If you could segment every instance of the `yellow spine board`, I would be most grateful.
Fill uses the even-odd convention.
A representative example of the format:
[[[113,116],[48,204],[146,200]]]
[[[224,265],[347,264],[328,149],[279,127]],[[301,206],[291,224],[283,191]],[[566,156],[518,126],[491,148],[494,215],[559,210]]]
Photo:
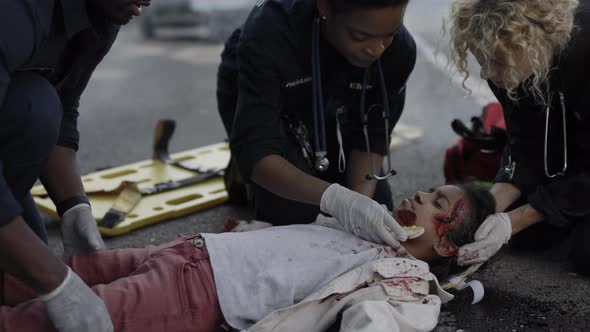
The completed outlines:
[[[222,177],[217,177],[206,181],[159,194],[144,196],[123,221],[111,229],[99,227],[101,234],[105,236],[118,236],[138,228],[169,219],[183,216],[215,206],[226,201],[227,197]],[[137,184],[139,188],[150,187],[157,183],[188,178],[196,175],[197,173],[172,165],[165,164],[156,160],[146,160],[139,162],[91,173],[82,177],[85,189],[92,205],[94,218],[99,221],[112,206],[119,193],[123,188],[122,182],[132,182]],[[229,148],[227,143],[220,143],[172,154],[172,158],[176,161],[191,161],[208,168],[222,169],[226,167],[230,156]],[[52,217],[58,219],[55,206],[47,196],[43,186],[37,186],[31,191],[39,208]]]

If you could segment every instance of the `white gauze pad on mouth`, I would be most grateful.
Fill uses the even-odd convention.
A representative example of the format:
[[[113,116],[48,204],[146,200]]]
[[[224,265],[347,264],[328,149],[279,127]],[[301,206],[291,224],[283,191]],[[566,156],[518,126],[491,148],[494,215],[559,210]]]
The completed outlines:
[[[403,227],[403,229],[409,239],[414,239],[424,234],[425,230],[423,227],[419,226],[405,226],[407,227]]]

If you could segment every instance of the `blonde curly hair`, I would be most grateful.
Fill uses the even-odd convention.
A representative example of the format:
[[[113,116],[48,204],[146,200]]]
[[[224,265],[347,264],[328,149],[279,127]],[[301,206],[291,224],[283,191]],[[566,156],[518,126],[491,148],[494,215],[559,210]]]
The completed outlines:
[[[544,104],[548,102],[543,83],[547,80],[550,73],[554,54],[563,52],[571,37],[574,27],[574,16],[579,4],[577,0],[453,0],[450,19],[451,59],[458,72],[464,76],[463,87],[470,92],[465,83],[470,76],[468,68],[468,55],[470,51],[478,56],[483,68],[488,68],[499,56],[502,60],[497,72],[502,78],[510,99],[517,102],[516,88],[523,82],[526,93],[533,96],[538,103]],[[520,65],[525,59],[532,70],[532,76],[522,82],[522,76],[528,74],[521,71]]]

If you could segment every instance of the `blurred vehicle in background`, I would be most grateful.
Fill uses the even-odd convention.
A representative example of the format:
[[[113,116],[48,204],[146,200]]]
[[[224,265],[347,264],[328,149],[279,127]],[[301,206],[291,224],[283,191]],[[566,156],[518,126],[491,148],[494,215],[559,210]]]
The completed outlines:
[[[207,40],[215,42],[225,42],[232,32],[244,22],[253,6],[258,0],[161,0],[152,2],[150,7],[146,10],[140,18],[140,22],[141,32],[144,38],[151,39],[157,37],[157,31],[163,28],[170,30],[188,30],[193,31],[200,36],[204,36]]]

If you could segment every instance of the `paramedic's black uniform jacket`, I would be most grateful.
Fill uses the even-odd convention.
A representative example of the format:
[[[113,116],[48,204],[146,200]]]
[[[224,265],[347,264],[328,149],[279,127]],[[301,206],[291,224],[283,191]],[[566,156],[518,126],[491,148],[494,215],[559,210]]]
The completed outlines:
[[[219,70],[218,93],[219,109],[226,129],[230,135],[231,149],[245,179],[250,178],[255,163],[266,156],[275,154],[283,157],[308,174],[314,174],[332,182],[338,182],[338,154],[339,148],[336,137],[336,110],[343,105],[347,113],[340,117],[345,150],[347,154],[353,148],[366,151],[361,128],[359,108],[364,69],[353,67],[331,46],[321,38],[321,71],[323,88],[328,156],[330,163],[329,171],[321,175],[316,173],[305,160],[299,146],[287,128],[285,117],[303,122],[309,131],[311,144],[313,145],[313,121],[311,49],[312,23],[316,13],[316,2],[309,0],[269,0],[254,8],[244,26],[229,38],[222,56],[222,63]],[[384,53],[381,59],[392,113],[390,128],[398,121],[404,106],[406,82],[415,64],[416,52],[414,41],[408,31],[403,27],[392,44]],[[366,108],[374,106],[369,123],[371,151],[384,155],[387,148],[384,137],[384,122],[381,116],[382,99],[376,66],[373,66],[368,84]]]
[[[34,72],[46,78],[55,88],[59,96],[63,109],[53,113],[62,115],[57,145],[78,150],[79,134],[77,128],[78,107],[80,97],[87,84],[92,73],[112,45],[118,32],[118,27],[88,13],[85,0],[0,0],[0,111],[1,111],[11,84],[11,76],[21,72]],[[8,223],[21,213],[21,208],[12,196],[11,191],[4,177],[0,176],[0,223]],[[8,155],[0,157],[0,174],[4,171],[3,165],[6,165],[16,157]],[[41,158],[30,151],[18,151],[24,154],[31,153],[30,159]],[[17,128],[21,123],[1,123],[11,128]],[[56,106],[43,105],[50,108]],[[22,112],[29,111],[23,108]]]
[[[509,129],[511,133],[512,149],[512,157],[516,164],[516,169],[512,182],[503,170],[507,163],[507,155],[505,154],[502,167],[496,176],[496,182],[511,182],[521,190],[524,198],[537,210],[545,216],[545,221],[556,226],[566,226],[577,220],[590,221],[590,31],[590,0],[582,0],[576,18],[576,23],[578,27],[568,47],[560,56],[559,69],[551,74],[551,93],[553,101],[550,116],[548,157],[550,174],[561,171],[563,164],[563,139],[561,106],[558,89],[565,94],[568,153],[568,168],[565,176],[550,179],[545,176],[544,165],[545,108],[535,104],[531,97],[526,97],[515,104],[507,98],[505,90],[498,89],[490,83],[491,88],[505,108],[505,118],[510,117]]]

